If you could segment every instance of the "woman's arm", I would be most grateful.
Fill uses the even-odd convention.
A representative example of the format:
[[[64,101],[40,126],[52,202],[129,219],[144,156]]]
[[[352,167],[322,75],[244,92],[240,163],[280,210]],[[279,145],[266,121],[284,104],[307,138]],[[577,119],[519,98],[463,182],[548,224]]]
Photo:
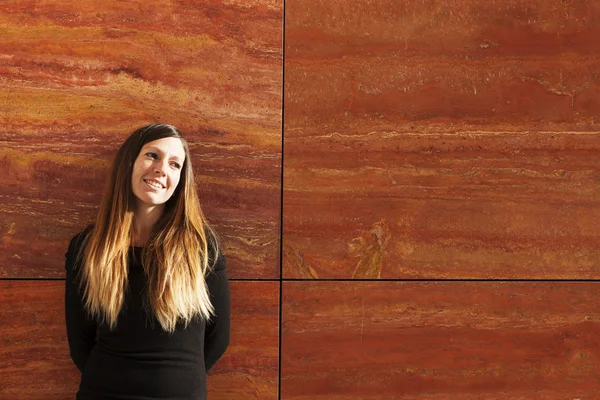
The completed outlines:
[[[226,259],[221,253],[212,272],[208,274],[207,280],[207,284],[212,304],[214,308],[215,314],[206,324],[204,352],[206,372],[208,372],[212,367],[224,353],[229,344],[230,334],[230,296],[228,279],[226,269]]]
[[[70,350],[70,354],[72,359],[81,373],[95,343],[97,325],[94,320],[90,318],[85,310],[82,299],[82,292],[79,287],[78,269],[76,267],[76,258],[83,236],[81,234],[75,236],[71,241],[67,253],[65,254],[66,260],[65,264],[66,274],[65,297],[65,312],[67,336]]]

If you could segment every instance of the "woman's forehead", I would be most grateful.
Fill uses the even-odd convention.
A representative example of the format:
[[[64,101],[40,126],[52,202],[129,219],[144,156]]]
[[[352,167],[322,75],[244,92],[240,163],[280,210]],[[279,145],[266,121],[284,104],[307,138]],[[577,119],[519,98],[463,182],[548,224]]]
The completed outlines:
[[[185,159],[185,150],[183,146],[181,139],[173,137],[168,137],[166,138],[158,139],[147,143],[143,145],[142,150],[153,149],[163,154],[167,154],[171,157],[176,157],[181,159]]]

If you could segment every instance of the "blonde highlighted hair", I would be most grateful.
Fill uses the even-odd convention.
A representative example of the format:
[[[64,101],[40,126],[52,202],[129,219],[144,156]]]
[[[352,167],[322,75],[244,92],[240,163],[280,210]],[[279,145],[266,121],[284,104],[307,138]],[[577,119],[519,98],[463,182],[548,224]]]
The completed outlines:
[[[134,163],[143,146],[147,143],[167,137],[180,138],[185,151],[185,159],[182,167],[180,181],[171,198],[165,203],[164,212],[153,228],[149,238],[141,253],[141,261],[147,278],[146,299],[149,314],[154,316],[165,332],[174,332],[178,321],[186,325],[196,317],[207,319],[215,312],[210,300],[205,278],[214,265],[219,253],[218,241],[215,233],[208,224],[201,209],[197,194],[188,144],[176,127],[165,124],[152,124],[134,131],[119,148],[108,177],[96,221],[88,235],[79,255],[82,261],[80,274],[86,310],[96,319],[114,329],[123,306],[125,293],[128,286],[128,254],[132,241],[134,208],[136,203],[132,188],[132,172]]]

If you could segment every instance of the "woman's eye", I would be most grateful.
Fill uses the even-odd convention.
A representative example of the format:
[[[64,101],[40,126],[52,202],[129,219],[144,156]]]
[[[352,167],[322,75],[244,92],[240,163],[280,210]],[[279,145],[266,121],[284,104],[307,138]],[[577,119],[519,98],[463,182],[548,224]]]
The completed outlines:
[[[151,158],[157,158],[157,154],[153,152],[150,152],[146,153],[146,157],[147,156]]]
[[[181,168],[180,164],[176,162],[172,162],[171,164],[174,168],[179,169]]]

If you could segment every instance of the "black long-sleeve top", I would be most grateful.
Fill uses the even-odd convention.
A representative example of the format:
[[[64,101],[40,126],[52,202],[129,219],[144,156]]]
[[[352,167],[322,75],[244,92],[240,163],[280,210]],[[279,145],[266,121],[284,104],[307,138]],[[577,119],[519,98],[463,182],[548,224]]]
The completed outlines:
[[[179,323],[174,333],[164,332],[160,325],[144,308],[145,289],[147,280],[140,262],[141,248],[129,247],[129,281],[123,308],[118,318],[116,329],[111,331],[104,323],[99,324],[89,316],[83,305],[82,291],[79,285],[79,266],[75,259],[87,230],[72,238],[66,256],[66,272],[65,309],[67,333],[71,357],[82,374],[77,400],[147,400],[151,399],[174,400],[202,400],[206,398],[206,373],[224,353],[229,343],[230,323],[230,300],[225,258],[220,254],[212,272],[206,277],[210,297],[216,314],[208,322],[198,317],[186,327]]]

